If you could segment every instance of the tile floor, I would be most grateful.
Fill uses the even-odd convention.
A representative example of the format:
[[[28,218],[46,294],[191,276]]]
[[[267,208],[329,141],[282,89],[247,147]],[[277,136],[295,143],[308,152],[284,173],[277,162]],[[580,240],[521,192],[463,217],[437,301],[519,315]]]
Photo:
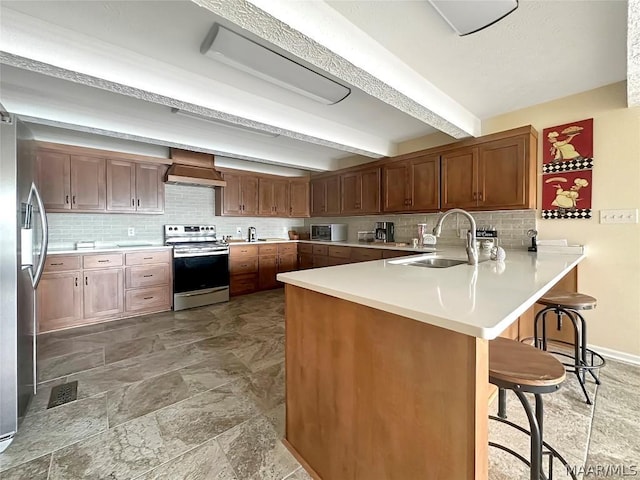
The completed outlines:
[[[39,338],[39,363],[40,391],[31,404],[13,444],[0,457],[0,478],[4,480],[139,479],[298,480],[311,479],[279,441],[284,432],[284,310],[282,289],[235,298],[229,303],[180,312],[169,312],[44,335]],[[560,449],[572,466],[625,466],[628,470],[640,463],[640,405],[637,394],[640,387],[640,368],[613,362],[602,373],[604,385],[598,388],[595,409],[584,404],[576,380],[571,378],[559,393],[551,395],[546,405],[546,439]],[[527,480],[526,468],[492,448],[490,471],[491,480]],[[57,384],[78,380],[78,401],[46,410],[50,389]],[[527,437],[491,424],[491,438],[527,452]],[[520,423],[525,419],[514,398],[509,401],[509,418]],[[555,465],[556,477],[568,478],[561,465]]]

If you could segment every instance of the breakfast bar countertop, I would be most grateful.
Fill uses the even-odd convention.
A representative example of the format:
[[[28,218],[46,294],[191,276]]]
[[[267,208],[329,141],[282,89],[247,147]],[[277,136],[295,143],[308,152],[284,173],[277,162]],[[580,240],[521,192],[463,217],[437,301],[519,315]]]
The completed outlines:
[[[482,261],[475,267],[463,264],[447,268],[425,268],[405,264],[412,259],[436,257],[466,259],[464,249],[457,247],[439,247],[438,253],[320,268],[278,274],[278,280],[293,285],[475,337],[491,340],[499,335],[566,274],[586,257],[582,254],[545,254],[522,251],[508,251],[506,261],[502,263],[490,260]]]

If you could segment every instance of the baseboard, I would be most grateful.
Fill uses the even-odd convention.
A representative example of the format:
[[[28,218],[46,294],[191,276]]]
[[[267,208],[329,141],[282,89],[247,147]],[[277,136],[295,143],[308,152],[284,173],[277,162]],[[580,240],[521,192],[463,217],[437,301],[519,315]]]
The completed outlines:
[[[635,355],[607,348],[594,345],[589,345],[588,348],[592,349],[603,356],[609,358],[623,362],[632,364],[640,366],[640,355]]]

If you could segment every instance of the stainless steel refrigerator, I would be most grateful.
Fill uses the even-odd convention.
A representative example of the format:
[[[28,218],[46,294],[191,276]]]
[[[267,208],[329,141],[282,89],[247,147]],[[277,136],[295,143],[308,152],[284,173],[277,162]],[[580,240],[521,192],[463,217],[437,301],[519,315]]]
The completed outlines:
[[[48,231],[43,204],[35,184],[35,152],[32,137],[27,127],[14,116],[4,112],[0,105],[0,333],[0,452],[7,448],[18,429],[19,421],[24,414],[32,395],[36,394],[36,298],[35,291],[41,276],[47,248]]]

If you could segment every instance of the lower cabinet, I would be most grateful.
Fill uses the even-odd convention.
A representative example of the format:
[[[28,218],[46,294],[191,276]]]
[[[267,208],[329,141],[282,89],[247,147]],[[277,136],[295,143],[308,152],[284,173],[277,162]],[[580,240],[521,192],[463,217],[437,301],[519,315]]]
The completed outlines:
[[[171,251],[166,249],[155,251],[131,251],[125,254],[120,252],[97,254],[71,255],[49,255],[45,261],[45,270],[36,292],[38,333],[45,332],[149,313],[170,310],[172,303],[172,282]]]
[[[282,284],[276,280],[277,274],[298,269],[297,245],[293,243],[271,243],[258,245],[232,245],[230,249],[230,295],[237,295],[249,293],[261,290],[274,289]]]

